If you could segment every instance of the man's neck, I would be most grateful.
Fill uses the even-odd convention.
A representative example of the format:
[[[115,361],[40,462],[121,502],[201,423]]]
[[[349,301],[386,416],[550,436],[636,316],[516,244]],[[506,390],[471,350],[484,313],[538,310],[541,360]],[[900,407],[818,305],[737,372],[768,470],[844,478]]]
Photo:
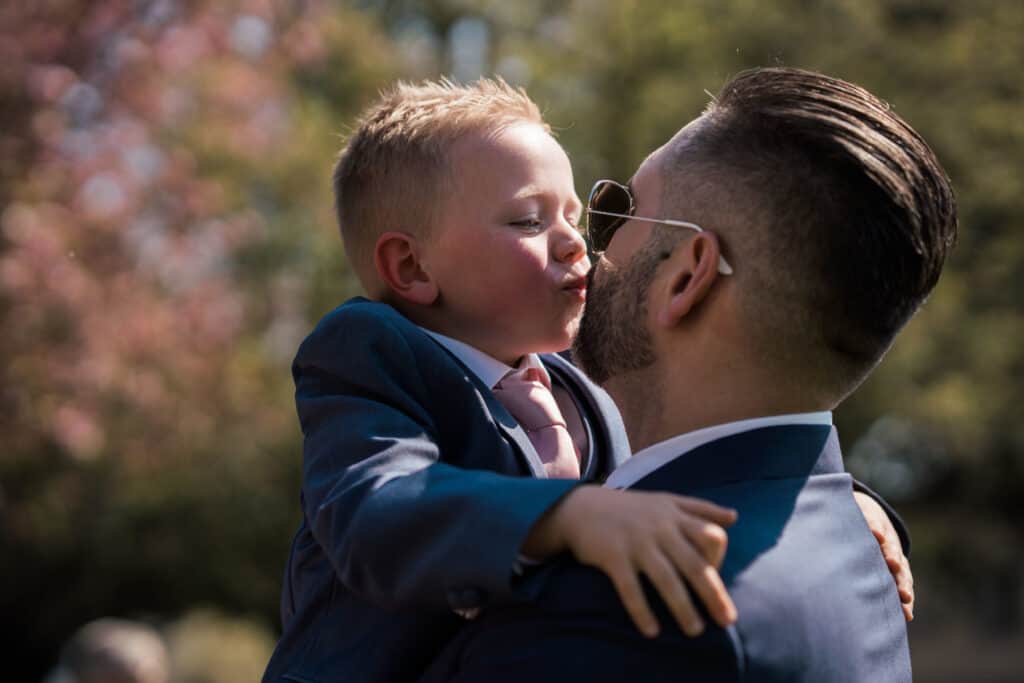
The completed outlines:
[[[706,365],[696,368],[683,368],[674,373],[665,368],[652,367],[638,373],[612,378],[604,387],[619,407],[632,448],[634,452],[678,435],[717,425],[768,416],[805,413],[831,410],[834,405],[820,398],[816,400],[805,392],[790,387],[787,382],[721,367],[715,368]]]

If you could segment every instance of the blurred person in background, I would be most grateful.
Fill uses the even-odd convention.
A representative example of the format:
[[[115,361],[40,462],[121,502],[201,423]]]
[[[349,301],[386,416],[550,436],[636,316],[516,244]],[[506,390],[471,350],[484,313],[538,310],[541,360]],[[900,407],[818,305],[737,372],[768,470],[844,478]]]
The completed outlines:
[[[168,653],[163,638],[152,628],[139,622],[109,618],[104,618],[87,623],[76,632],[63,648],[58,664],[47,678],[44,683],[166,683],[170,682]]]

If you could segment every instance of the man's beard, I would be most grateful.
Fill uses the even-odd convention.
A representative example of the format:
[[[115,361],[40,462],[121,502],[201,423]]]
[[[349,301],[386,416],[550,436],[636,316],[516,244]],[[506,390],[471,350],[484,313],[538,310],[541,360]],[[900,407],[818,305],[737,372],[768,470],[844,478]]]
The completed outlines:
[[[614,376],[648,367],[655,361],[652,339],[647,329],[647,294],[656,272],[658,262],[663,259],[664,249],[653,240],[638,251],[623,268],[613,268],[602,257],[588,274],[587,301],[578,332],[574,340],[572,351],[574,361],[596,384],[603,385]]]

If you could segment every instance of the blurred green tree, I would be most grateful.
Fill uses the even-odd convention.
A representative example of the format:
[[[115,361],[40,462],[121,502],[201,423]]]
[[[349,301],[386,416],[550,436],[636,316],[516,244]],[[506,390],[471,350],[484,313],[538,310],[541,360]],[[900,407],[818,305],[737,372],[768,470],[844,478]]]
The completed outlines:
[[[329,178],[343,125],[398,69],[390,42],[365,15],[321,2],[91,2],[5,4],[0,22],[2,116],[0,180],[0,312],[3,358],[0,423],[5,442],[0,462],[0,611],[5,617],[1,636],[19,656],[12,677],[36,680],[62,638],[90,617],[112,614],[176,615],[194,603],[216,604],[274,625],[287,540],[296,522],[299,452],[287,365],[312,319],[356,290],[333,225]]]

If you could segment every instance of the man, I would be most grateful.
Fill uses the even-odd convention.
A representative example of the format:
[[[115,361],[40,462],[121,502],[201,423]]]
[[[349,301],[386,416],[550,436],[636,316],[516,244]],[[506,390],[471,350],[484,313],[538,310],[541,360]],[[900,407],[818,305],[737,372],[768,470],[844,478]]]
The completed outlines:
[[[910,660],[897,590],[852,498],[830,413],[871,371],[932,288],[956,236],[955,201],[946,175],[925,142],[882,102],[860,87],[827,76],[794,69],[761,69],[739,74],[701,116],[645,160],[627,188],[604,180],[594,187],[589,208],[594,247],[603,253],[591,275],[590,297],[575,349],[579,364],[616,399],[636,455],[609,477],[608,485],[704,497],[740,511],[720,571],[740,614],[734,627],[711,627],[696,640],[666,628],[658,638],[645,638],[631,626],[606,578],[568,560],[535,573],[540,599],[520,608],[490,612],[466,629],[435,663],[427,680],[514,681],[910,681]]]

